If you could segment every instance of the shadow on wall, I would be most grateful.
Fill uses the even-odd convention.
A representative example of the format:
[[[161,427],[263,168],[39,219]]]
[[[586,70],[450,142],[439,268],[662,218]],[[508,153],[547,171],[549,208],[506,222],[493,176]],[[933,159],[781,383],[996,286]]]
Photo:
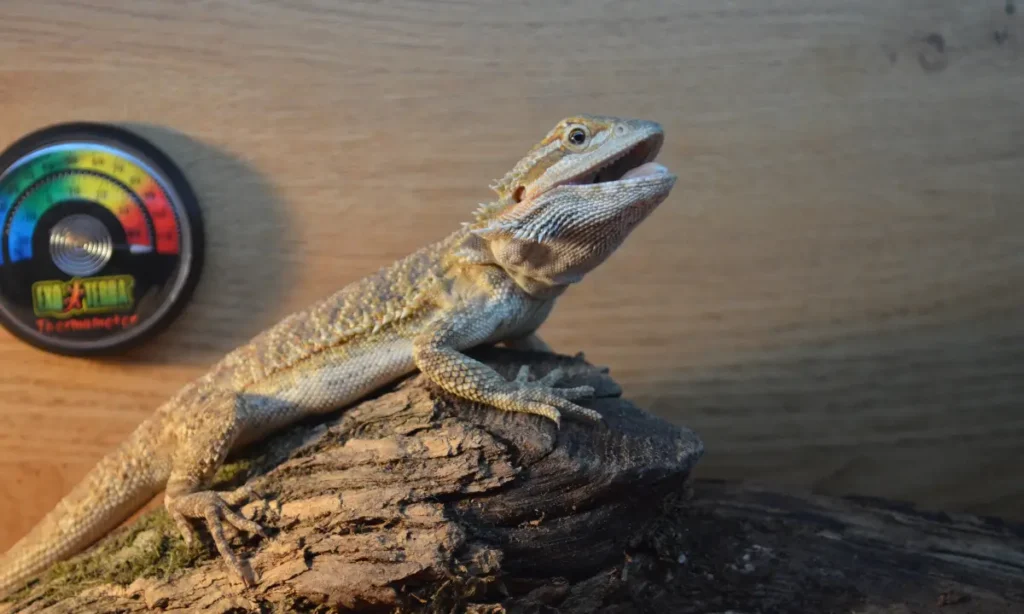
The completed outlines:
[[[223,150],[166,127],[147,124],[124,123],[123,127],[150,140],[169,155],[181,168],[197,195],[205,227],[205,262],[200,280],[192,298],[178,318],[156,337],[112,360],[137,363],[182,364],[211,364],[280,318],[274,309],[275,301],[259,297],[278,296],[289,291],[282,249],[291,231],[285,208],[270,182],[246,162]]]

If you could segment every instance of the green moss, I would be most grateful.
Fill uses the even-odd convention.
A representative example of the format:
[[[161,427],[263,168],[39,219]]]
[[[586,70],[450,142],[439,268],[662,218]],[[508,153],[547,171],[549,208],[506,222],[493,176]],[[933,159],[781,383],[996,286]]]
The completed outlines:
[[[172,572],[192,565],[209,556],[204,544],[197,541],[187,548],[175,525],[164,509],[160,508],[141,517],[133,524],[116,532],[85,553],[54,565],[35,581],[9,596],[8,601],[19,601],[31,595],[33,599],[51,603],[73,595],[90,586],[111,583],[124,586],[141,577],[169,577]],[[35,593],[40,586],[46,587],[40,592]]]
[[[161,507],[140,517],[136,522],[113,533],[85,553],[54,565],[35,580],[4,598],[0,602],[17,602],[30,597],[34,600],[52,603],[73,595],[88,587],[103,584],[127,585],[139,578],[146,577],[166,578],[179,569],[192,566],[202,560],[210,558],[214,546],[203,539],[203,532],[199,531],[199,538],[187,548],[174,523],[164,508]],[[221,467],[213,481],[213,490],[228,490],[243,484],[254,464],[248,459],[240,459]]]
[[[211,483],[211,489],[217,491],[230,490],[238,487],[242,485],[248,477],[254,463],[253,459],[247,458],[241,458],[220,466]]]

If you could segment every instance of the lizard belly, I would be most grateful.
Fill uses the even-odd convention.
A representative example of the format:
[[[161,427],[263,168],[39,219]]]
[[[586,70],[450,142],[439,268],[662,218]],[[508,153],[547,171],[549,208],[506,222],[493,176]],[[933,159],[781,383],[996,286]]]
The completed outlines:
[[[339,410],[380,388],[415,370],[411,341],[396,335],[390,339],[379,339],[363,344],[348,344],[325,352],[294,368],[246,390],[242,395],[245,427],[238,440],[239,445],[258,439],[277,429],[309,416]]]

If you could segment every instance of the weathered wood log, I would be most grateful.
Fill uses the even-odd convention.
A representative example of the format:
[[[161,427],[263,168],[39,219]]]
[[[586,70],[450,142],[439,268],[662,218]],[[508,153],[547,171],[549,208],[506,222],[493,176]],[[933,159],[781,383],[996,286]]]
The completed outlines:
[[[475,354],[511,379],[524,363],[539,377],[558,365],[574,374],[568,385],[594,384],[600,397],[589,404],[607,417],[608,429],[566,420],[559,432],[541,418],[510,414],[453,399],[417,375],[329,420],[301,425],[241,454],[222,474],[219,488],[247,484],[265,499],[244,506],[243,513],[270,528],[268,540],[237,534],[231,542],[251,563],[259,585],[246,590],[231,582],[209,541],[186,550],[163,510],[151,512],[17,594],[8,609],[20,612],[318,612],[345,611],[605,614],[639,612],[947,613],[1024,613],[1024,527],[965,515],[929,514],[891,503],[780,494],[747,486],[690,480],[690,472],[704,450],[697,434],[654,417],[619,397],[620,389],[609,376],[577,359],[488,348]]]
[[[527,360],[536,378],[561,365],[572,377],[561,386],[593,385],[599,397],[588,404],[605,416],[606,427],[564,419],[560,429],[542,417],[509,413],[455,399],[417,375],[323,423],[300,425],[242,454],[244,475],[233,475],[233,486],[242,480],[264,500],[243,507],[241,512],[272,530],[269,540],[235,535],[234,547],[249,560],[258,584],[244,591],[228,577],[211,543],[187,552],[161,509],[111,538],[90,554],[60,566],[39,585],[20,595],[19,605],[32,612],[188,610],[200,612],[298,610],[332,607],[380,609],[492,599],[517,578],[560,576],[582,579],[620,560],[624,550],[654,516],[664,495],[680,488],[703,449],[696,434],[659,419],[618,398],[621,390],[609,376],[579,359],[490,348],[477,354],[510,379]]]

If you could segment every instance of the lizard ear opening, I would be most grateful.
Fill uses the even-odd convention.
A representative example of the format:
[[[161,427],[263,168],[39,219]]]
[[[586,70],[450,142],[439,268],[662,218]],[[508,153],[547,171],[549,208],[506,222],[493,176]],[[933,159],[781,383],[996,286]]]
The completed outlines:
[[[526,238],[518,235],[527,225],[529,220],[543,208],[543,203],[536,200],[523,202],[518,202],[512,205],[508,205],[499,213],[483,222],[480,226],[472,229],[472,234],[487,240],[491,240],[499,236],[504,235],[510,238],[515,237],[521,239]],[[516,192],[520,192],[523,188],[519,187]]]
[[[512,198],[515,203],[520,203],[525,192],[525,186],[519,185],[521,186],[516,187],[513,193]]]

